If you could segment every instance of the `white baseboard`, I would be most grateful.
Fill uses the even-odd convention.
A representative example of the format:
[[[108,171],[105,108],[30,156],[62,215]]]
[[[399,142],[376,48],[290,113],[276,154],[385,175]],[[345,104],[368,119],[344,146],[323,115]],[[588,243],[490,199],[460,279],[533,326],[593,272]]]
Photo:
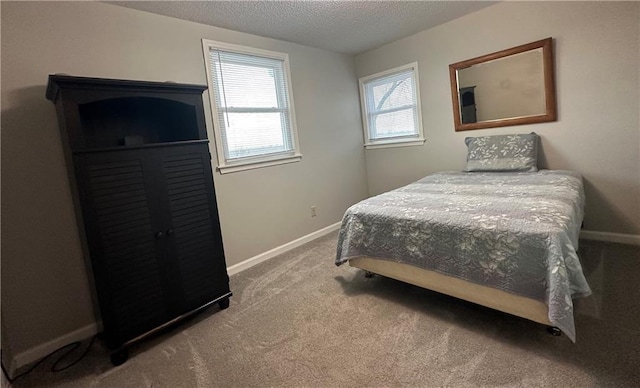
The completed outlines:
[[[227,268],[228,275],[232,275],[238,273],[262,262],[298,247],[306,243],[328,234],[340,228],[341,222],[338,222],[287,243],[238,263]]]
[[[17,354],[12,358],[8,373],[11,378],[13,378],[16,370],[37,361],[58,349],[73,342],[85,340],[98,333],[98,323],[94,322],[81,328],[29,349]]]
[[[591,240],[611,242],[632,245],[640,245],[640,235],[629,234],[625,234],[606,232],[582,230],[580,234],[580,238],[587,240]]]

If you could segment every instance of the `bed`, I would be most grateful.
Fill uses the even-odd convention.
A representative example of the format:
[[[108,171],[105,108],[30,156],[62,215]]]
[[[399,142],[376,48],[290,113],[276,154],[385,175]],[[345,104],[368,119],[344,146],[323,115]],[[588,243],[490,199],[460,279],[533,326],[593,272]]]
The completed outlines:
[[[585,279],[577,253],[579,232],[583,217],[584,195],[581,175],[570,171],[554,170],[537,170],[534,162],[514,163],[514,152],[503,152],[504,144],[497,147],[498,154],[510,156],[511,170],[489,152],[489,158],[500,167],[494,172],[488,162],[475,163],[471,145],[466,171],[436,173],[403,187],[365,200],[350,207],[344,215],[338,239],[336,265],[348,262],[352,266],[469,301],[557,328],[575,342],[576,335],[573,314],[573,299],[589,295],[591,291]],[[509,137],[503,136],[487,140],[489,144],[509,142]],[[518,145],[523,139],[516,139]]]

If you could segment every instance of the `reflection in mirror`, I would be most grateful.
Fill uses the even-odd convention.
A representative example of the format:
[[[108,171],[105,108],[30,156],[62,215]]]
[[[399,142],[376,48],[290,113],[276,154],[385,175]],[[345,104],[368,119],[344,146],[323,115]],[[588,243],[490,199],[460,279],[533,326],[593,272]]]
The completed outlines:
[[[551,45],[551,38],[536,42],[450,65],[450,70],[456,131],[551,121],[556,120]]]
[[[544,77],[542,55],[542,48],[474,65],[457,71],[460,96],[462,119],[463,123],[538,115],[545,113]]]

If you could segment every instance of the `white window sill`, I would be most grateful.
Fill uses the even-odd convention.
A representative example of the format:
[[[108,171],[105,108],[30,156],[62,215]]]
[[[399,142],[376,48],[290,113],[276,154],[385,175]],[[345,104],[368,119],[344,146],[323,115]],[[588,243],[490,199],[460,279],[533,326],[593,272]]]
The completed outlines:
[[[291,163],[300,161],[302,158],[302,154],[297,154],[284,157],[280,157],[276,159],[263,160],[257,161],[248,161],[235,163],[231,164],[221,165],[217,167],[217,168],[221,174],[231,173],[236,172],[272,166],[283,164]]]
[[[366,149],[391,148],[396,147],[419,146],[424,144],[425,140],[424,138],[413,138],[409,140],[382,141],[368,143],[364,145]]]

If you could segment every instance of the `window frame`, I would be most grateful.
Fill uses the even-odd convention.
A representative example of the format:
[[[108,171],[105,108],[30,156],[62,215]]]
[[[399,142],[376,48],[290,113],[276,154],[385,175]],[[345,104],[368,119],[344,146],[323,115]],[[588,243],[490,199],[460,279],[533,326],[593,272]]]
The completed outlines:
[[[364,146],[367,149],[413,146],[423,145],[425,141],[423,129],[421,104],[418,72],[418,62],[411,63],[359,78],[360,98],[363,124]],[[400,73],[405,72],[410,69],[412,72],[415,102],[415,108],[416,134],[411,136],[374,139],[369,135],[371,134],[369,117],[370,115],[368,102],[371,96],[367,95],[366,90],[366,86],[372,82],[391,77]]]
[[[218,164],[217,170],[222,174],[295,162],[302,160],[298,136],[294,102],[288,53],[278,52],[206,39],[202,39],[203,52],[205,64],[210,108],[211,108],[213,129]],[[290,152],[278,154],[268,154],[242,158],[236,161],[226,161],[222,133],[218,121],[218,109],[216,105],[215,91],[212,69],[213,65],[209,59],[211,49],[279,60],[283,61],[283,81],[289,97],[289,108],[288,106],[290,132],[293,148]],[[240,108],[244,110],[251,108]]]

